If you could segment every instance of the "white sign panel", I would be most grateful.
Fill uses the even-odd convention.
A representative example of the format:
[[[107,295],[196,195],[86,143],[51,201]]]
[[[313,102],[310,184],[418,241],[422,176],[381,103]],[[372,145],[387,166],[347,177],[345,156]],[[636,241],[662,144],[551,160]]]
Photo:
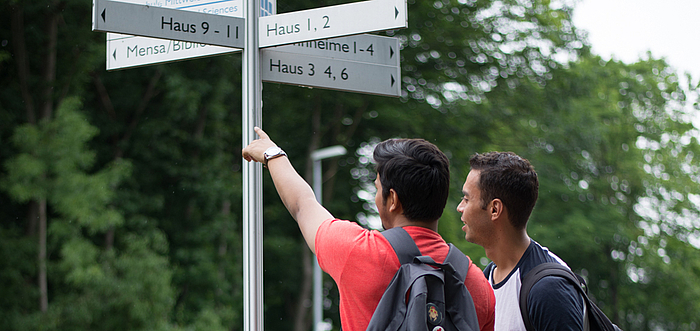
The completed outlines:
[[[199,43],[167,40],[112,33],[107,33],[107,62],[107,70],[120,69],[158,63],[164,63],[169,62],[241,51],[242,49],[216,46]],[[243,17],[243,0],[118,0],[123,2],[190,11],[233,17]],[[261,16],[273,15],[276,11],[276,0],[261,0]]]
[[[259,42],[260,48],[335,37],[359,34],[367,32],[387,30],[407,27],[407,5],[406,0],[372,0],[292,12],[264,17],[259,19]]]
[[[242,47],[244,43],[244,37],[245,19],[237,18],[158,7],[107,0],[94,0],[93,25],[93,31],[125,33],[160,38],[210,44],[231,47]]]

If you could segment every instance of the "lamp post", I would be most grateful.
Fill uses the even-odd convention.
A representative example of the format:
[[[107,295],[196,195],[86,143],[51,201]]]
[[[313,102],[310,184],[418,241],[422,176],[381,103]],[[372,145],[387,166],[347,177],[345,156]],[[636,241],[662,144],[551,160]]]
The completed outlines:
[[[322,175],[321,160],[347,154],[347,151],[343,146],[337,145],[317,150],[310,155],[313,162],[313,188],[317,201],[322,205]],[[322,281],[322,271],[315,256],[314,257],[314,268],[313,279],[314,283],[313,290],[313,331],[320,331],[331,330],[323,321],[323,304]]]

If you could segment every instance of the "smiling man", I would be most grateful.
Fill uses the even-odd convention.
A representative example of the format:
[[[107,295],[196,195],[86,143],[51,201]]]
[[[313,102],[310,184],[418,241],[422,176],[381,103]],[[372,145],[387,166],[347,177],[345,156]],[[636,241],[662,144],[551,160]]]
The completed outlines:
[[[496,299],[496,315],[495,330],[506,330],[511,331],[526,330],[520,311],[519,296],[523,277],[534,267],[543,263],[554,262],[566,265],[561,259],[529,237],[526,230],[527,222],[537,200],[539,184],[537,174],[529,161],[511,152],[491,152],[484,154],[476,154],[470,160],[471,169],[462,188],[463,198],[456,210],[460,213],[466,240],[484,247],[487,257],[493,261],[484,269],[484,274],[493,288]],[[528,297],[529,319],[536,330],[583,330],[584,311],[582,298],[572,284],[560,277],[548,276],[539,281],[532,289]]]

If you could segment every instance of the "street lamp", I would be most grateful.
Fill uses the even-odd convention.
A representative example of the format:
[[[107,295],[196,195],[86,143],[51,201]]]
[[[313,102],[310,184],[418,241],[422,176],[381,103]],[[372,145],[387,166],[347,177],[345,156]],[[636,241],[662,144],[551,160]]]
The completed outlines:
[[[322,177],[321,160],[347,154],[347,151],[343,146],[338,145],[316,150],[310,155],[313,162],[313,188],[317,201],[322,205]],[[323,331],[330,330],[330,324],[323,322],[323,304],[322,281],[322,272],[316,257],[314,255],[314,268],[313,279],[314,283],[313,290],[313,331]]]

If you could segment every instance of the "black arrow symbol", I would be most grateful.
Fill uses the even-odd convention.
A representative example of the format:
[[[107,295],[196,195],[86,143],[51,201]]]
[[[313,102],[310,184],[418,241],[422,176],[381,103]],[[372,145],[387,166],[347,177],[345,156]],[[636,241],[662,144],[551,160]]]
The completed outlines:
[[[107,8],[105,8],[102,13],[101,16],[102,17],[104,22],[106,23],[105,15],[106,9]]]
[[[115,48],[115,51],[113,53],[113,57],[116,61],[116,55],[117,51]]]
[[[395,80],[392,73],[391,78],[391,86],[392,88],[395,82]]]
[[[395,7],[395,19],[396,19],[399,13],[398,9]]]
[[[390,59],[393,57],[394,53],[393,49],[390,45]]]

